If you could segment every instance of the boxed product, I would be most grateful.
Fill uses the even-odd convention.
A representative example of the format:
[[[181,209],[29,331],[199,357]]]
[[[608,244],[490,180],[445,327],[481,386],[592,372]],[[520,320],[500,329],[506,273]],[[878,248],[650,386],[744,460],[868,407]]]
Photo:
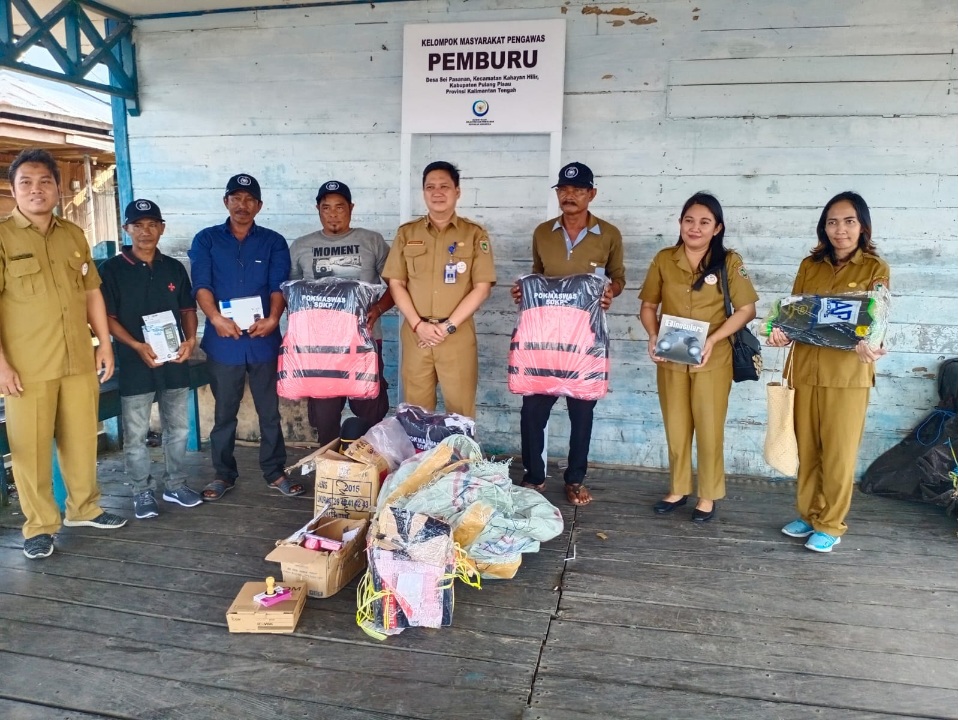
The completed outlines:
[[[315,517],[301,529],[288,538],[277,543],[277,547],[266,556],[266,560],[281,563],[282,576],[285,583],[304,583],[310,597],[325,598],[334,595],[359,573],[365,566],[365,539],[368,521],[364,519],[352,519],[333,518],[326,512]]]
[[[709,323],[702,321],[662,314],[655,350],[656,356],[674,362],[692,365],[701,365],[703,348],[708,335]]]
[[[177,358],[179,349],[182,342],[176,320],[172,312],[167,310],[162,312],[143,316],[143,324],[142,329],[145,342],[149,344],[156,356],[155,362],[160,364]]]
[[[293,583],[286,585],[291,591],[288,599],[266,607],[254,599],[255,596],[266,591],[267,586],[266,582],[246,582],[230,606],[226,614],[229,631],[233,633],[264,633],[279,634],[290,633],[294,631],[304,607],[307,595],[305,583]]]
[[[304,458],[286,470],[288,474],[299,467],[304,475],[315,469],[315,486],[314,515],[319,515],[326,504],[331,504],[328,516],[356,519],[368,519],[374,510],[382,481],[388,473],[388,466],[385,460],[372,453],[360,453],[360,460],[354,460],[335,451],[341,441],[335,440]]]

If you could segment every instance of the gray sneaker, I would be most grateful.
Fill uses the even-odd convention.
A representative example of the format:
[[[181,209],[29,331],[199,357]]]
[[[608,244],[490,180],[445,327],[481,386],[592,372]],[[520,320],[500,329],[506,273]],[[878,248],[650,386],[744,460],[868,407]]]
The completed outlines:
[[[194,507],[203,504],[203,499],[201,495],[186,485],[180,487],[172,490],[166,490],[162,496],[163,500],[171,503],[175,503],[185,507]]]
[[[133,499],[134,512],[137,519],[143,519],[154,518],[159,515],[158,509],[153,490],[149,489],[148,490],[134,494]]]
[[[116,529],[121,527],[128,523],[126,519],[120,516],[104,511],[98,516],[90,520],[76,520],[64,519],[63,525],[69,527],[93,527],[103,529]]]
[[[48,557],[53,553],[54,547],[53,536],[49,534],[41,534],[27,539],[23,542],[23,552],[26,557],[30,559],[40,559]]]

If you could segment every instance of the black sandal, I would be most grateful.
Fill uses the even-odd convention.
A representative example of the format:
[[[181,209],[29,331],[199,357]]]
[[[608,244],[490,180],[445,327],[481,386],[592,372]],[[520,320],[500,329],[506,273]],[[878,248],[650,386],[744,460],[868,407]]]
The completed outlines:
[[[289,497],[293,497],[301,495],[305,493],[305,488],[302,484],[292,481],[289,477],[283,475],[280,482],[274,481],[269,483],[269,487],[278,491],[284,495]]]
[[[222,498],[223,495],[234,488],[235,481],[231,482],[218,478],[210,482],[203,488],[202,495],[204,501],[216,501]]]

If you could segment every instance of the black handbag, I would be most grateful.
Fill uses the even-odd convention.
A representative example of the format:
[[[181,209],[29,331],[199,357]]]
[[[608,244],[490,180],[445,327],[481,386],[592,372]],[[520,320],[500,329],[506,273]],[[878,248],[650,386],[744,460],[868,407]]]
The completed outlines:
[[[733,377],[734,382],[751,381],[758,381],[763,368],[760,342],[747,327],[743,327],[728,338],[732,346],[732,355]],[[721,271],[721,279],[726,318],[731,316],[733,312],[730,300],[730,296],[726,266],[723,264]]]

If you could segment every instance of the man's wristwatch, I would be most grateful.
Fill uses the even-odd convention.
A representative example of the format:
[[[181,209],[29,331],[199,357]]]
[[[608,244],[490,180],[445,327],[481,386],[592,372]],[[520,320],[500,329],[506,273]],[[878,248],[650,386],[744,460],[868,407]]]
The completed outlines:
[[[445,330],[447,334],[454,334],[457,330],[457,326],[451,323],[447,323],[445,327]]]

